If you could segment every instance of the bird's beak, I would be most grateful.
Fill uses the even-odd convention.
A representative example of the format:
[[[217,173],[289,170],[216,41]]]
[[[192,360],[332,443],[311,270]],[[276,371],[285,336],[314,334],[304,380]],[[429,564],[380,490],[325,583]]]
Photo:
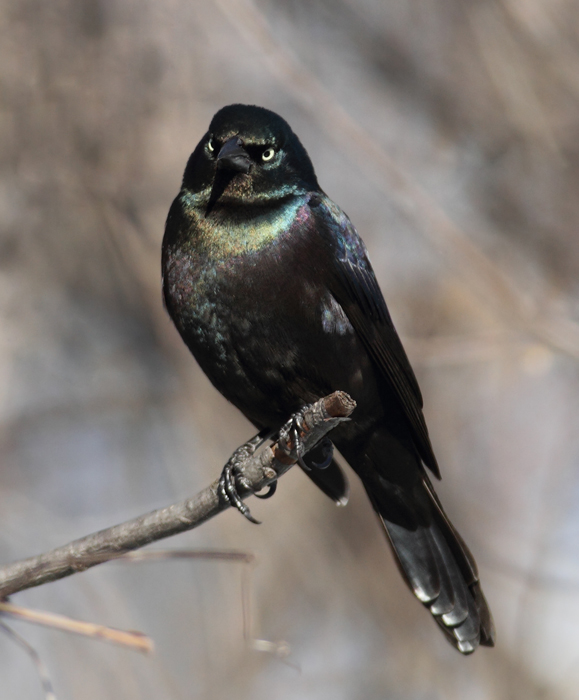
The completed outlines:
[[[226,141],[219,152],[217,158],[217,164],[219,168],[241,172],[248,173],[252,162],[250,157],[247,152],[243,147],[243,142],[239,137],[235,136]]]

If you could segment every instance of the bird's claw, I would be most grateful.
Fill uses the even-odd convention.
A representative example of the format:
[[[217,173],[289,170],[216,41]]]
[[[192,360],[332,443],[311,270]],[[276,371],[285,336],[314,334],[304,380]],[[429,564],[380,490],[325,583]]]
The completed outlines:
[[[322,470],[328,468],[332,462],[334,451],[334,446],[332,442],[329,438],[325,437],[318,443],[316,450],[322,452],[322,462],[319,463],[310,458],[310,463],[312,467]]]
[[[241,466],[250,458],[269,436],[268,431],[262,431],[235,451],[224,467],[220,476],[218,487],[219,492],[223,499],[238,510],[246,519],[255,524],[262,524],[252,516],[249,508],[243,501],[239,495],[239,487],[246,490],[251,490],[250,485],[243,475]],[[277,481],[270,484],[266,493],[262,495],[255,493],[257,497],[264,499],[271,497],[276,491]]]
[[[262,494],[258,493],[254,493],[254,494],[257,498],[264,499],[264,500],[269,498],[273,496],[276,491],[277,487],[277,480],[274,481],[268,485],[268,490],[266,493]]]
[[[293,414],[289,420],[283,425],[278,434],[278,444],[283,453],[291,457],[293,452],[297,458],[299,465],[306,471],[311,471],[311,467],[318,469],[326,469],[332,463],[334,448],[333,444],[329,438],[323,438],[316,448],[322,450],[323,458],[322,462],[318,463],[310,460],[310,465],[306,464],[303,458],[305,450],[302,435],[307,429],[304,424],[305,412],[305,408]]]
[[[278,434],[278,444],[282,452],[289,456],[294,453],[300,466],[310,472],[310,468],[303,462],[304,446],[301,435],[306,429],[304,425],[305,409],[304,407],[290,417],[290,419],[283,425]]]

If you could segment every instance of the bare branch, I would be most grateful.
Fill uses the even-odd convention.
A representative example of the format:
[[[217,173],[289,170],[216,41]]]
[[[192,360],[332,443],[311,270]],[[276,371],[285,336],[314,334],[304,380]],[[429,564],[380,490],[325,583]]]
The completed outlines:
[[[119,630],[98,624],[76,620],[64,615],[35,610],[10,604],[11,603],[0,602],[0,614],[8,615],[20,620],[80,635],[94,638],[130,648],[137,651],[148,653],[153,651],[153,643],[150,638],[140,632]]]
[[[97,532],[41,555],[0,567],[0,599],[22,590],[62,578],[115,558],[153,542],[194,528],[231,506],[218,493],[218,480],[195,496],[184,501],[149,513],[121,524]],[[351,414],[356,404],[346,393],[338,391],[309,406],[305,412],[301,437],[306,452],[310,450],[331,430]],[[240,491],[240,496],[244,498],[263,489],[291,468],[298,458],[292,453],[290,457],[278,441],[255,454],[244,464],[242,472],[250,489]]]

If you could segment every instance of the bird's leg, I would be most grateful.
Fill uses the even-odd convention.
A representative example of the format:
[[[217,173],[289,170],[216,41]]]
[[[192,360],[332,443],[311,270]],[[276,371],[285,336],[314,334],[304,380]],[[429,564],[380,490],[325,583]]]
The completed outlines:
[[[223,469],[219,481],[218,489],[221,496],[247,518],[251,522],[255,524],[261,524],[251,515],[250,510],[240,497],[238,491],[238,485],[250,491],[250,487],[242,472],[242,466],[273,433],[268,429],[264,429],[234,452]],[[264,495],[254,494],[260,498],[270,498],[276,490],[277,481],[269,485],[269,489]]]

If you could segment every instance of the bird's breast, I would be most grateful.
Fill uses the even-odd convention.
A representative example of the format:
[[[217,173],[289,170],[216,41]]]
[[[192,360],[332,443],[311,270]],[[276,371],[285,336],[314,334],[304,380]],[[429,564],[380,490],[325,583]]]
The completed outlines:
[[[348,391],[355,396],[362,393],[370,362],[348,318],[328,289],[320,261],[302,240],[294,236],[279,236],[260,249],[218,258],[185,245],[171,248],[165,259],[164,284],[167,307],[182,337],[215,387],[257,424],[271,424],[272,420],[281,420],[299,407],[337,389]]]

